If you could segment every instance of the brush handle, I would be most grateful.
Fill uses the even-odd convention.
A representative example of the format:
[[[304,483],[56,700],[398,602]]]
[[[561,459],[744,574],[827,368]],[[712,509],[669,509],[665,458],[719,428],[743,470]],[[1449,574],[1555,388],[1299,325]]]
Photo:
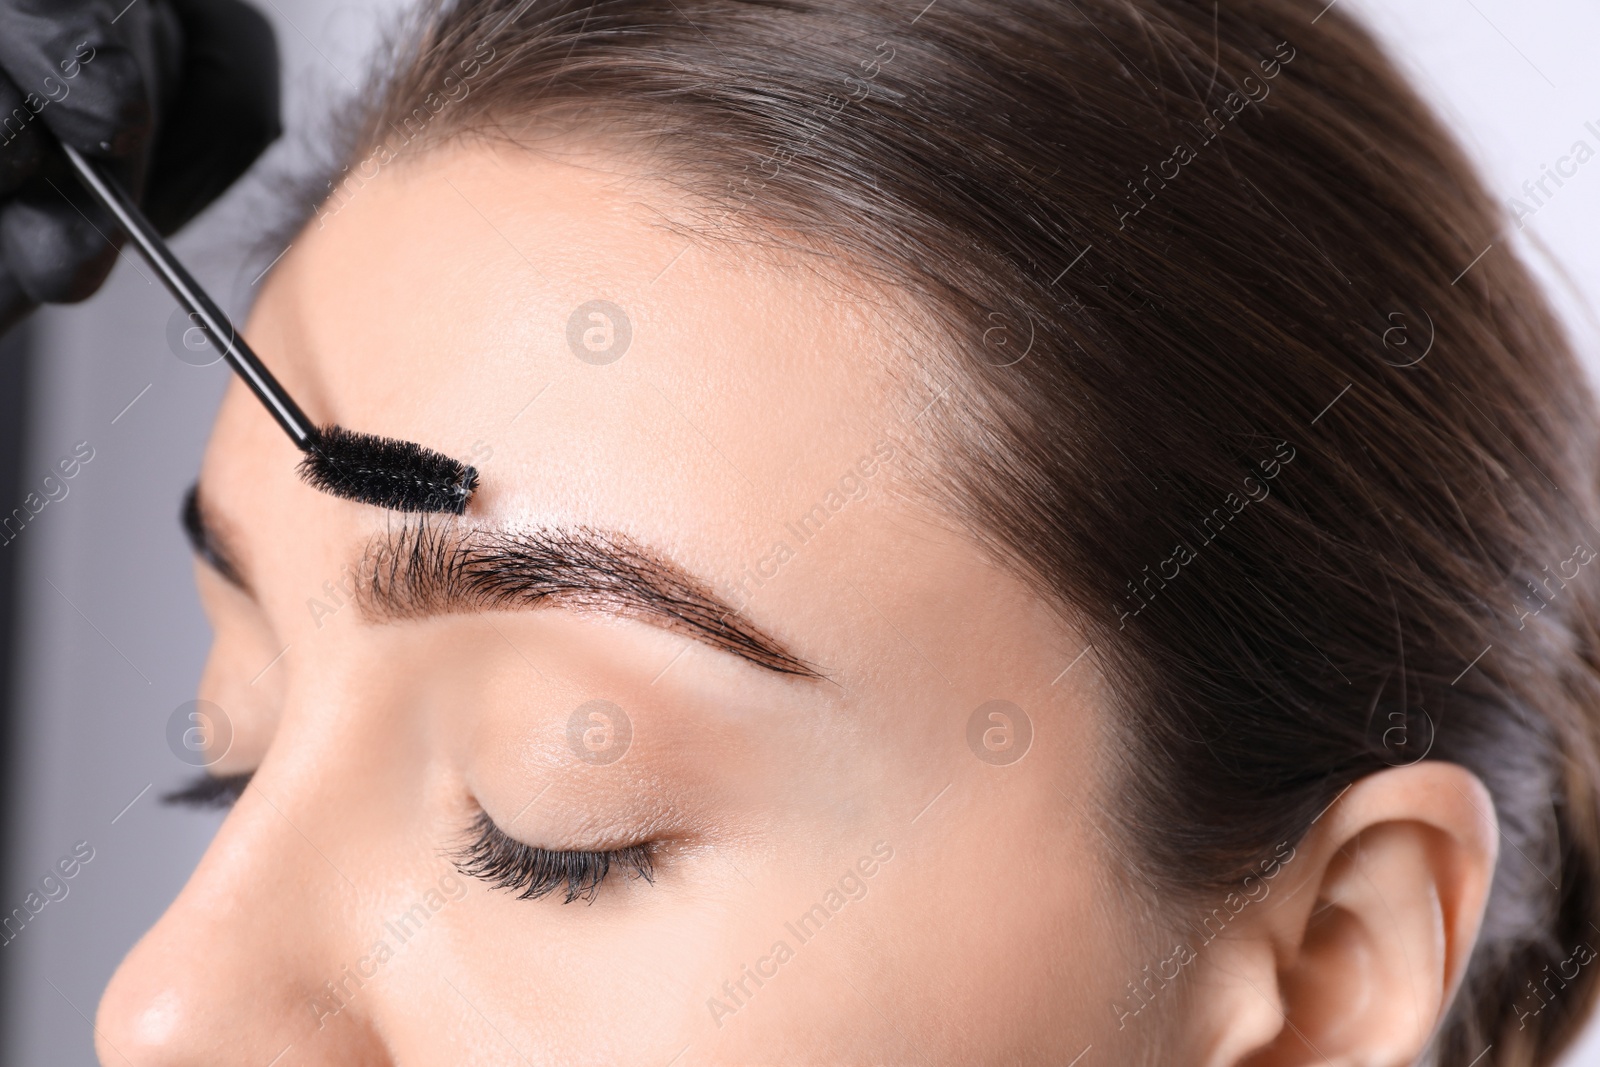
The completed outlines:
[[[266,407],[299,448],[307,452],[315,446],[319,431],[233,328],[233,324],[171,252],[165,242],[118,183],[68,144],[60,145],[84,187],[114,216],[179,303],[198,318],[214,343],[221,347],[223,356]]]

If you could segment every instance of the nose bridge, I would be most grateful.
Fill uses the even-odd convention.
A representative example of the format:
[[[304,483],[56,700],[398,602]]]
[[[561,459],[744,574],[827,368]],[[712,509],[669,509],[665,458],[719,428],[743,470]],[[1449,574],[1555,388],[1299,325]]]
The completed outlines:
[[[120,966],[102,1001],[98,1026],[106,1063],[270,1063],[288,1046],[296,1050],[286,1063],[389,1063],[349,972],[361,955],[392,874],[385,869],[385,810],[394,813],[393,798],[369,787],[372,768],[398,756],[393,746],[374,742],[370,708],[339,700],[339,694],[360,691],[346,680],[322,685],[291,683],[270,751],[181,893]]]

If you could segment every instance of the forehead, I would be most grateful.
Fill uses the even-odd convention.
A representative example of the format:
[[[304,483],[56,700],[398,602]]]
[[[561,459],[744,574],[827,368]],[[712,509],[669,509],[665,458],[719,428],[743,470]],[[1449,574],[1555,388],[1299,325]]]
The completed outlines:
[[[314,409],[348,426],[402,435],[460,454],[474,445],[489,449],[482,506],[612,523],[648,511],[660,524],[760,518],[771,509],[800,503],[812,489],[807,476],[842,472],[877,439],[900,433],[883,356],[890,329],[864,302],[847,300],[807,269],[756,258],[722,242],[692,242],[664,222],[677,209],[667,188],[591,156],[552,160],[526,151],[477,148],[435,153],[388,169],[332,202],[287,256],[257,316],[279,356],[303,373]]]

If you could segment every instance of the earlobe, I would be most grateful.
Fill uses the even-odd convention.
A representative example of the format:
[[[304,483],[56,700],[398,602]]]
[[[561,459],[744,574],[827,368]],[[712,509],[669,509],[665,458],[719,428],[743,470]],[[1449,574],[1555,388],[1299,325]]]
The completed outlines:
[[[1203,955],[1193,1023],[1207,1067],[1310,1067],[1322,1064],[1403,1067],[1420,1055],[1449,1006],[1478,933],[1497,859],[1497,828],[1489,794],[1473,774],[1453,764],[1426,762],[1376,773],[1353,784],[1314,824],[1260,906],[1241,916],[1226,943],[1219,942]],[[1264,1008],[1270,1008],[1270,1026],[1262,1027]]]

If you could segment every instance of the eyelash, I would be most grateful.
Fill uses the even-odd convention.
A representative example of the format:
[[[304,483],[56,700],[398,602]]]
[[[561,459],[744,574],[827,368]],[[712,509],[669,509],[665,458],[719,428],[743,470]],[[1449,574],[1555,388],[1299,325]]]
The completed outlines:
[[[234,806],[250,783],[253,771],[236,774],[220,776],[201,774],[180,789],[162,796],[162,803],[205,810],[228,809]]]
[[[538,899],[563,888],[565,904],[581,899],[591,904],[607,877],[616,869],[654,885],[654,864],[649,844],[638,844],[612,850],[551,850],[525,844],[507,836],[486,813],[480,812],[469,829],[470,840],[450,856],[460,873],[486,882],[494,889],[517,890],[517,899]],[[162,797],[163,803],[205,810],[229,809],[234,806],[250,783],[252,772],[221,776],[202,774],[183,787]]]
[[[592,903],[602,884],[614,870],[624,871],[653,885],[654,869],[650,846],[646,843],[602,851],[581,850],[560,851],[531,846],[508,837],[487,814],[480,812],[468,833],[472,839],[451,856],[460,873],[486,882],[494,889],[517,890],[516,899],[537,899],[563,888],[565,904],[580,899]]]

